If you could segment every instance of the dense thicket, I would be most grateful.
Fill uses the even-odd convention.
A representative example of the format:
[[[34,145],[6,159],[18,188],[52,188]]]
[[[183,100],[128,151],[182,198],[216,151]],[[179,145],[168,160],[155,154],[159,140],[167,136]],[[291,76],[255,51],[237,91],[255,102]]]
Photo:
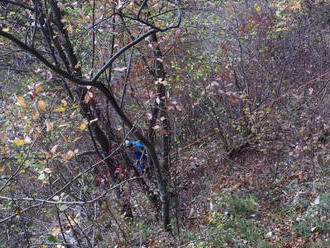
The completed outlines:
[[[278,188],[289,186],[294,177],[314,184],[313,193],[328,205],[328,189],[330,96],[329,92],[330,58],[329,14],[330,4],[326,1],[293,0],[281,1],[171,1],[167,0],[117,1],[80,0],[76,1],[38,0],[13,1],[3,0],[0,4],[0,90],[1,94],[0,145],[0,223],[2,227],[0,241],[6,247],[115,247],[172,246],[213,247],[237,247],[244,241],[249,247],[275,247],[286,243],[279,239],[268,240],[260,233],[246,237],[240,227],[257,223],[248,219],[255,214],[255,198],[247,198],[250,193],[268,203],[273,201]],[[225,173],[232,174],[238,158],[242,174],[255,175],[257,180],[244,178],[244,182],[252,180],[254,186],[243,194],[244,201],[234,195],[222,195],[215,210],[211,197]],[[127,139],[137,139],[145,146],[148,158],[146,175],[141,176],[130,150],[124,144]],[[326,242],[328,215],[320,208],[318,229],[313,225],[307,230],[318,230],[318,239]],[[191,226],[202,227],[213,235],[200,237]],[[247,157],[256,161],[253,173],[247,172],[248,163],[241,157]],[[245,184],[237,181],[229,186],[230,192]],[[195,211],[202,215],[190,226]],[[292,236],[299,248],[300,236]],[[197,198],[206,192],[204,187],[210,188],[203,199]],[[205,204],[210,204],[205,213],[201,210]],[[195,186],[196,177],[202,180]],[[228,186],[221,193],[228,192]]]

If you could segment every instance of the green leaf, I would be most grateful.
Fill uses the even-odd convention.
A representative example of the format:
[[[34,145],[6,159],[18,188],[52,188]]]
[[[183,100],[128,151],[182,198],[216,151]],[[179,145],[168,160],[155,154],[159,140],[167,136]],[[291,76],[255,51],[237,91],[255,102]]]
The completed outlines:
[[[60,205],[59,208],[60,211],[64,211],[68,208],[67,205]]]
[[[52,235],[48,237],[47,240],[48,241],[53,243],[57,242],[57,238],[54,236]]]
[[[263,110],[267,113],[271,112],[271,108],[267,107]]]
[[[60,199],[60,197],[56,195],[56,196],[53,197],[54,202],[55,201],[59,201]]]
[[[38,169],[38,168],[42,168],[46,165],[45,164],[37,163],[33,163],[29,165],[32,167]]]
[[[41,172],[38,178],[38,180],[42,180],[42,181],[46,179],[46,177],[45,173],[42,172],[42,174]]]

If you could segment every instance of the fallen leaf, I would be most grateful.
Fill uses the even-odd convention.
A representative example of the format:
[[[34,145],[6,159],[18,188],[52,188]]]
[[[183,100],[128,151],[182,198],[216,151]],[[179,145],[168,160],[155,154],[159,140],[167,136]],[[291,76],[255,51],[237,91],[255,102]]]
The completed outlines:
[[[123,72],[128,68],[126,67],[117,67],[112,69],[115,71],[122,72]]]
[[[65,107],[67,106],[67,101],[63,99],[64,100],[61,100],[62,105]]]
[[[81,139],[83,136],[81,136],[76,138],[71,142],[74,143]]]
[[[33,120],[37,120],[39,117],[40,116],[38,111],[34,111],[32,114],[32,116]]]
[[[38,100],[38,108],[43,111],[47,110],[46,109],[46,103],[44,101],[40,100],[39,102]]]
[[[87,128],[87,123],[83,122],[85,123],[82,123],[79,127],[80,130],[83,131]]]
[[[67,27],[67,31],[70,33],[73,33],[73,30],[72,25],[70,25]]]
[[[33,92],[35,96],[39,93],[40,93],[41,89],[42,90],[44,86],[42,85],[37,86],[34,90],[34,92]]]
[[[52,131],[54,127],[54,123],[47,120],[45,120],[46,127],[46,131],[49,132],[51,132]]]
[[[64,107],[61,107],[54,109],[54,112],[64,112],[66,109]]]
[[[64,157],[65,160],[69,160],[73,157],[74,153],[72,150],[69,150]]]
[[[54,154],[55,154],[58,147],[58,145],[54,145],[50,150],[51,153]]]
[[[28,107],[28,106],[25,101],[25,98],[22,96],[18,96],[17,99],[18,103],[23,107],[25,108]]]
[[[55,236],[56,236],[60,233],[61,229],[59,228],[53,228],[52,231],[52,235]],[[55,196],[54,199],[55,201]]]
[[[24,139],[24,141],[26,144],[30,144],[32,141],[30,137],[28,136],[27,135]]]
[[[26,142],[22,139],[16,139],[12,142],[17,146],[21,146],[26,144]]]
[[[49,168],[45,168],[43,171],[49,174],[53,171]]]

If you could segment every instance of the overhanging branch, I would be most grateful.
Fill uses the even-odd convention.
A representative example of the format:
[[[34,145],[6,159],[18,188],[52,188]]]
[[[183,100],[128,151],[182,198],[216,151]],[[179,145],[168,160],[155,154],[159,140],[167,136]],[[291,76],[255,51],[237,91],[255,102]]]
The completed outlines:
[[[45,65],[51,69],[55,72],[67,79],[80,85],[87,86],[97,86],[97,83],[92,81],[79,78],[75,77],[71,74],[65,71],[61,70],[61,69],[50,62],[40,53],[35,49],[27,45],[15,37],[11,34],[0,30],[0,36],[2,36],[8,39],[13,42],[22,49],[28,52],[34,56],[38,59]]]
[[[158,32],[158,30],[152,29],[149,31],[137,38],[133,41],[122,48],[111,57],[108,61],[96,74],[92,79],[91,82],[96,82],[98,79],[107,68],[109,68],[116,59],[127,50],[143,40],[144,39],[154,33]]]

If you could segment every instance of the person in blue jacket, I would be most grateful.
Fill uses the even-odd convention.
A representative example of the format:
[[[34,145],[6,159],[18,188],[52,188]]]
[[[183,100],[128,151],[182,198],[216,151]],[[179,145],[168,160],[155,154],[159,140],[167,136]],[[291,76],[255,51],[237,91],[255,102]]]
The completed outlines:
[[[131,149],[138,165],[139,165],[138,167],[142,176],[144,173],[146,165],[147,160],[146,151],[143,144],[139,141],[133,140],[126,140],[125,143],[126,147],[132,148]]]

